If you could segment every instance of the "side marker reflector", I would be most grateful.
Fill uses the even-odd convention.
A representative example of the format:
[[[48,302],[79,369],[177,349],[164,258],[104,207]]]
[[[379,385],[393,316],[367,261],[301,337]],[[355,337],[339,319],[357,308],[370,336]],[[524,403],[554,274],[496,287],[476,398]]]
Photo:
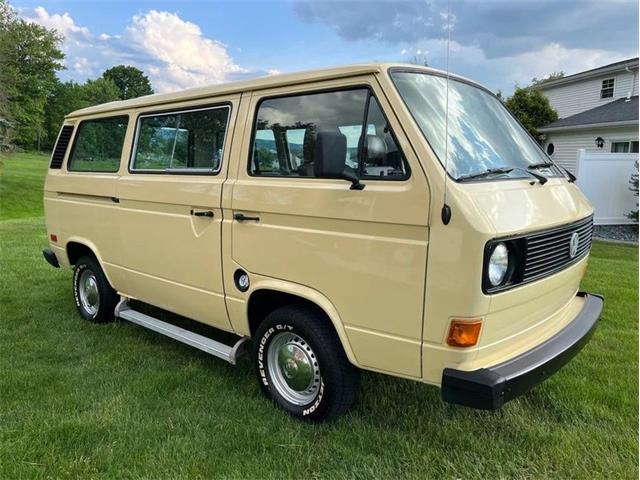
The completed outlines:
[[[454,319],[451,322],[447,343],[449,346],[460,347],[464,348],[473,346],[477,344],[482,324],[482,320],[465,320]]]

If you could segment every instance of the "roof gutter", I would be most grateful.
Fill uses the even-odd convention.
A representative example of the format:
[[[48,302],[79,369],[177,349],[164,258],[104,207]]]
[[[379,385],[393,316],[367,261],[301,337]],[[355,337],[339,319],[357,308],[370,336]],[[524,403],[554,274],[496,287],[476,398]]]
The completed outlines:
[[[604,122],[587,124],[573,125],[553,127],[545,127],[536,129],[541,133],[562,131],[579,130],[595,128],[603,128],[625,126],[636,126],[640,123],[637,119],[635,120],[629,120],[613,122]]]
[[[604,67],[563,77],[556,80],[548,81],[536,86],[536,88],[544,90],[545,89],[554,87],[577,81],[609,74],[614,72],[627,70],[630,69],[638,69],[639,63],[637,59],[624,64],[620,64],[608,67]]]

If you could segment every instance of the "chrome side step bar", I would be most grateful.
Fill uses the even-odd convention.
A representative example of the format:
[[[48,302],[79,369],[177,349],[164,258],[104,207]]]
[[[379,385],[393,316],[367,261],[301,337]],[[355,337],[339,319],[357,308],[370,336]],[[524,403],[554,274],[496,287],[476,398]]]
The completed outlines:
[[[129,306],[127,298],[122,297],[121,301],[116,306],[114,313],[116,317],[126,320],[164,335],[191,346],[224,360],[235,366],[237,360],[245,351],[246,343],[249,337],[243,337],[232,346],[229,346],[217,341],[196,333],[163,321],[134,310]]]

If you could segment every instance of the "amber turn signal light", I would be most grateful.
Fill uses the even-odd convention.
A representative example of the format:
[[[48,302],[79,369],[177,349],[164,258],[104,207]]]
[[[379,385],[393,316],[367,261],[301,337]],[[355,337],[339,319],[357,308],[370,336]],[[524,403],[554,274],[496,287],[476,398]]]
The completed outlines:
[[[453,319],[451,322],[447,343],[449,346],[460,347],[470,347],[477,344],[482,323],[482,320],[461,320]]]

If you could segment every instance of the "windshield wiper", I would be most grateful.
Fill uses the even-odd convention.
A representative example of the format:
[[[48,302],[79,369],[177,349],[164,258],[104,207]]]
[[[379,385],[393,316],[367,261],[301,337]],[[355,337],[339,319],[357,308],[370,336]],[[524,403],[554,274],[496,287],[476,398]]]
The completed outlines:
[[[541,163],[533,164],[528,166],[528,169],[533,170],[544,168],[549,168],[555,166],[559,168],[562,173],[566,174],[567,180],[568,178],[569,183],[573,183],[576,181],[576,177],[568,170],[564,167],[560,167],[553,162],[543,162]]]
[[[482,178],[496,174],[505,174],[509,173],[514,169],[511,167],[495,167],[497,168],[492,168],[477,172],[472,173],[458,177],[456,180],[464,182],[465,181],[480,178]]]
[[[540,174],[534,173],[533,171],[523,168],[515,166],[511,167],[501,167],[491,168],[486,170],[473,173],[459,177],[456,181],[465,181],[475,179],[482,178],[496,174],[507,174],[514,170],[521,171],[529,175],[534,177],[542,186],[548,181],[547,177]]]
[[[564,172],[567,176],[569,184],[570,183],[574,183],[577,179],[578,178],[567,169],[563,167],[561,167]]]
[[[543,164],[534,164],[536,165],[531,165],[526,169],[519,167],[513,167],[513,168],[526,173],[534,177],[538,180],[541,185],[544,185],[548,180],[548,178],[538,173],[534,173],[530,168],[535,167]],[[538,168],[542,168],[544,167],[540,167]]]
[[[536,170],[545,168],[549,168],[555,165],[554,163],[550,162],[541,162],[543,163],[538,163],[529,165],[527,168],[531,170]]]

